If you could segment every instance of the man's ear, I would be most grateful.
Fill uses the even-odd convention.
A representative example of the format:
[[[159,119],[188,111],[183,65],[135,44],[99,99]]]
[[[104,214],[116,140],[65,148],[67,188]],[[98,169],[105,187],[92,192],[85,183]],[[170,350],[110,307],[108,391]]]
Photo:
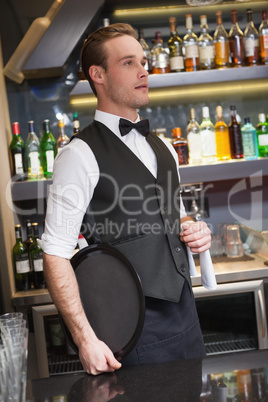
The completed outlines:
[[[103,68],[99,66],[94,66],[94,65],[89,68],[89,74],[93,82],[96,83],[101,84],[103,81]]]

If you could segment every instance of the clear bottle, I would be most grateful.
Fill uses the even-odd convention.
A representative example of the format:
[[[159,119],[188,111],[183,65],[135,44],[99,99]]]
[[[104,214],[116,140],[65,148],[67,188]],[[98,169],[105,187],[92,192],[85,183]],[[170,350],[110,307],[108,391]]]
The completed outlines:
[[[155,33],[154,58],[154,62],[152,68],[152,72],[153,74],[157,74],[170,73],[169,56],[168,54],[163,46],[163,42],[160,30]]]
[[[207,17],[206,15],[201,15],[200,18],[201,35],[200,35],[198,40],[199,52],[199,66],[201,70],[205,70],[212,69],[215,67],[215,56],[213,40],[211,36],[210,36],[208,32]]]
[[[259,33],[260,51],[260,55],[261,63],[264,64],[268,64],[268,30],[267,11],[265,10],[263,11],[262,12],[262,21],[259,28]]]
[[[73,134],[75,135],[79,133],[80,131],[80,124],[78,116],[78,114],[76,111],[73,115]]]
[[[240,28],[237,19],[237,11],[235,10],[231,10],[231,19],[232,23],[231,28],[229,32],[229,43],[231,62],[232,67],[240,67],[244,65],[244,50],[243,37],[243,33]]]
[[[177,153],[180,165],[188,165],[189,161],[189,157],[188,144],[186,139],[181,136],[181,127],[177,127],[172,129],[173,137],[172,145]]]
[[[226,68],[229,66],[229,44],[228,35],[223,25],[222,17],[222,13],[219,9],[216,13],[216,22],[217,24],[213,39],[214,39],[215,57],[215,68],[219,69]]]
[[[170,72],[179,72],[184,70],[184,60],[182,52],[183,43],[181,38],[179,37],[178,32],[176,25],[176,19],[175,17],[171,17],[169,18],[170,30],[170,37],[168,41],[169,53]]]
[[[27,246],[22,242],[22,236],[21,225],[15,225],[15,230],[16,242],[14,246],[12,251],[14,268],[15,286],[17,291],[24,290],[28,290],[31,288],[30,275],[30,264]]]
[[[244,158],[248,160],[251,160],[258,159],[259,153],[258,155],[258,150],[257,135],[255,127],[254,128],[252,124],[249,117],[246,117],[244,120],[245,123],[241,129],[242,139],[243,148],[244,154]]]
[[[10,148],[11,160],[11,164],[12,176],[16,176],[16,180],[21,181],[19,180],[24,180],[26,177],[25,154],[25,144],[22,138],[21,137],[19,127],[19,123],[15,121],[12,125],[13,135],[12,140],[9,147]]]
[[[62,119],[58,121],[58,136],[56,145],[57,153],[57,154],[61,151],[63,147],[67,145],[69,142],[70,141],[68,136],[66,135],[65,131],[65,127],[64,120]]]
[[[259,62],[259,36],[257,31],[254,25],[253,18],[253,14],[252,9],[248,9],[246,10],[247,18],[247,24],[246,29],[245,29],[243,38],[245,55],[245,64],[248,66],[253,66],[258,64]]]
[[[231,120],[228,127],[229,133],[231,156],[232,159],[239,159],[244,157],[242,141],[240,124],[237,120],[237,116],[236,107],[232,105],[231,107],[230,105],[231,116]]]
[[[183,39],[183,42],[185,54],[185,71],[189,72],[190,71],[197,71],[199,68],[199,56],[198,43],[198,39],[193,30],[192,15],[187,13],[186,18],[186,30],[187,32]]]
[[[202,164],[202,148],[200,131],[200,127],[197,121],[196,120],[196,116],[195,109],[191,107],[190,112],[190,120],[187,126],[187,137],[189,152],[189,160],[190,164],[197,165]]]
[[[33,273],[34,288],[38,289],[45,288],[46,288],[46,284],[45,282],[43,270],[43,252],[37,241],[38,237],[39,239],[39,234],[38,223],[34,223],[32,224],[33,232],[33,242],[30,247],[30,253],[32,265]]]
[[[205,106],[205,107],[202,108],[202,114],[203,118],[202,122],[200,126],[200,131],[202,147],[202,159],[205,164],[209,163],[213,163],[217,161],[216,152],[216,140],[214,126],[210,119],[209,108]]]
[[[221,106],[217,106],[216,109],[217,121],[214,127],[215,130],[216,142],[217,160],[229,160],[231,157],[230,144],[229,137],[229,133],[227,124],[224,122],[223,117],[223,110]]]
[[[256,128],[257,130],[258,151],[260,157],[268,157],[268,122],[266,121],[265,114],[260,112],[259,117],[259,122]]]
[[[40,148],[40,143],[38,138],[35,132],[34,125],[34,121],[29,121],[28,124],[28,135],[26,143],[27,160],[27,164],[28,180],[37,180],[43,178],[43,171],[41,163]]]
[[[141,44],[144,54],[146,57],[146,62],[145,69],[150,73],[152,73],[152,63],[151,54],[151,50],[144,37],[144,33],[143,29],[140,29],[139,32],[139,43]]]
[[[43,135],[40,143],[41,159],[43,171],[44,175],[47,179],[52,178],[54,161],[56,154],[56,141],[50,129],[50,121],[47,119],[43,121]]]

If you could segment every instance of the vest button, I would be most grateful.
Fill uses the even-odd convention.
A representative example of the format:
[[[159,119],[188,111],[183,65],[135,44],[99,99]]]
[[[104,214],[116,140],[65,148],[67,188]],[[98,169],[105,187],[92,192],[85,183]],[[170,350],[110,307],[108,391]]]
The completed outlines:
[[[185,272],[186,270],[184,266],[182,266],[181,269],[182,272]]]
[[[178,247],[176,247],[175,250],[178,254],[179,253],[181,249]]]

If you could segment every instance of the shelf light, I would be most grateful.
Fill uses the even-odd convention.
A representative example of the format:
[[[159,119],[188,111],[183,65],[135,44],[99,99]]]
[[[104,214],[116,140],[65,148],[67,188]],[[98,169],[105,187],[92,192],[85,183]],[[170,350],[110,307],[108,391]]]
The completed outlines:
[[[247,82],[236,81],[228,84],[226,82],[220,83],[207,84],[184,86],[178,86],[166,88],[149,89],[149,99],[150,103],[168,102],[174,103],[176,101],[179,103],[181,99],[186,100],[203,98],[211,96],[229,96],[234,94],[241,95],[248,95],[252,96],[253,92],[258,94],[263,93],[267,94],[268,88],[268,82],[260,79]],[[92,94],[79,96],[79,95],[71,97],[70,102],[71,105],[76,105],[93,107],[97,105],[97,98]]]

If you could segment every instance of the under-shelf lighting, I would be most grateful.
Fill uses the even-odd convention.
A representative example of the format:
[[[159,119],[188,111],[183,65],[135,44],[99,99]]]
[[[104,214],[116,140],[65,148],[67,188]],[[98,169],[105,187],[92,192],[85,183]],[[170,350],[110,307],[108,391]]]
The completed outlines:
[[[160,89],[149,89],[149,100],[153,103],[166,101],[172,103],[175,101],[180,102],[181,100],[186,101],[190,99],[204,99],[210,96],[217,96],[221,97],[228,96],[235,94],[241,96],[253,96],[249,94],[255,93],[256,94],[267,93],[268,89],[268,82],[263,80],[255,80],[248,82],[240,81],[229,83],[224,82],[220,83],[185,86],[178,86]],[[93,94],[80,96],[76,95],[70,99],[70,104],[73,105],[88,106],[92,107],[97,105],[96,97]]]

